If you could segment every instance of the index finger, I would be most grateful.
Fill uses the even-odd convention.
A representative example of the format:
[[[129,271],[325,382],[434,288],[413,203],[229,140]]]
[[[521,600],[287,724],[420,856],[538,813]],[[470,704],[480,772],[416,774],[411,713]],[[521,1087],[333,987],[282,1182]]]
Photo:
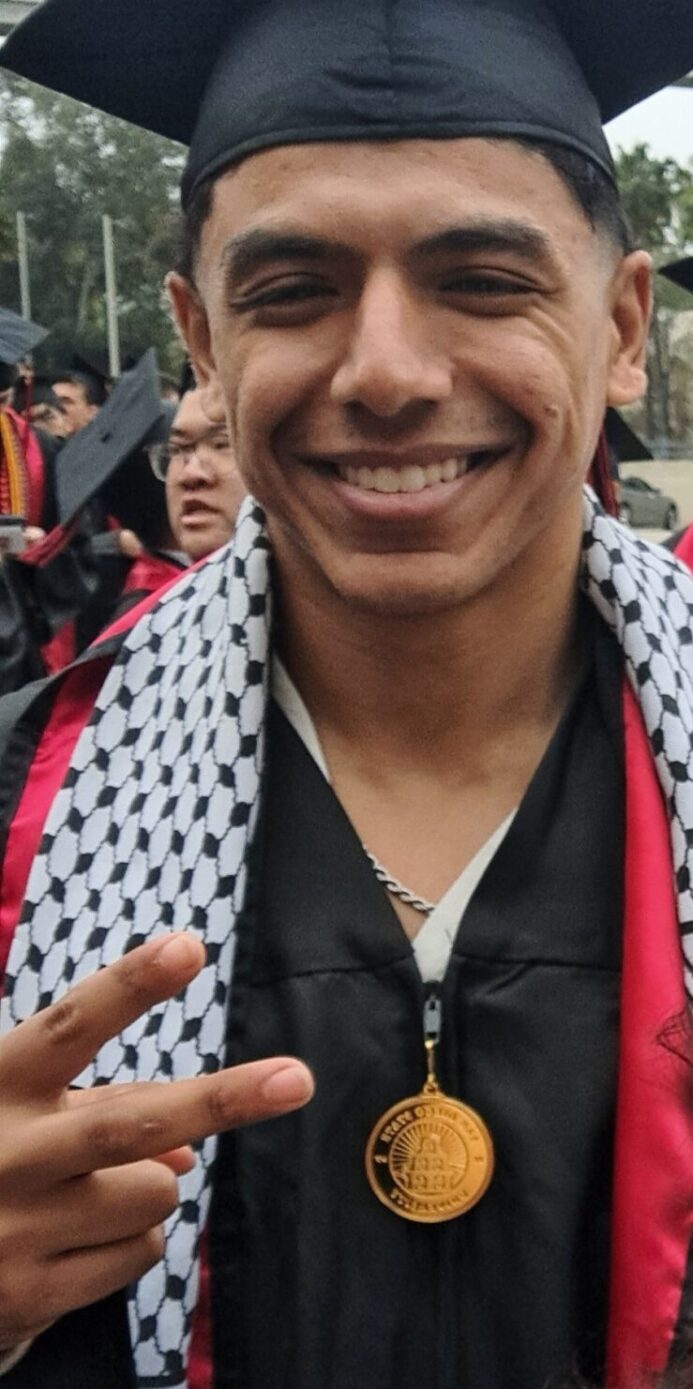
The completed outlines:
[[[205,953],[200,940],[186,933],[174,933],[160,937],[139,947],[75,986],[58,1001],[20,1024],[0,1041],[0,1093],[25,1099],[49,1097],[61,1092],[88,1065],[102,1045],[156,1004],[175,995],[194,978],[204,963]]]

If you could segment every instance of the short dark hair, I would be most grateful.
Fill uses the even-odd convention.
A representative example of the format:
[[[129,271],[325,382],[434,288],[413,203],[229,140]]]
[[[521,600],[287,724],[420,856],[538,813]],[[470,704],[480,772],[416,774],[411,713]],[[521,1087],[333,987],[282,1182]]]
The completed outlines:
[[[63,373],[55,374],[53,378],[54,382],[71,384],[80,386],[83,390],[87,404],[101,407],[108,398],[108,391],[105,383],[99,378],[89,373],[71,369]]]
[[[634,249],[634,242],[616,184],[588,158],[576,151],[547,142],[524,140],[513,141],[541,156],[549,163],[562,181],[592,228],[606,237],[625,255]],[[190,281],[194,280],[196,258],[202,229],[211,211],[215,183],[223,171],[202,180],[195,190],[183,215],[177,260],[177,271]]]
[[[532,149],[548,162],[562,181],[592,228],[606,237],[624,256],[635,249],[635,243],[616,183],[588,158],[576,151],[546,142],[520,141],[524,148]]]

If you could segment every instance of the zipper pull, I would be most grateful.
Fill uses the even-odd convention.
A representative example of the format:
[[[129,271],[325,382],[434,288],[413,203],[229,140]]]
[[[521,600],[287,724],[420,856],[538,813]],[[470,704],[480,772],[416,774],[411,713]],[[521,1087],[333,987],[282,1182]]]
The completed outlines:
[[[424,1093],[434,1093],[439,1091],[435,1070],[435,1057],[436,1049],[440,1039],[442,1024],[442,1002],[440,988],[437,983],[432,983],[426,986],[423,1013],[423,1029],[427,1068],[427,1077],[424,1087]]]

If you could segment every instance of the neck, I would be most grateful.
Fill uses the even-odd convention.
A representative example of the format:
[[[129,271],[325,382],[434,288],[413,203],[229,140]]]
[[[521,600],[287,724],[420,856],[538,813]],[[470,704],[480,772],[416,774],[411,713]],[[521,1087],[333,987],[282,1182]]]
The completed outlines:
[[[547,543],[515,561],[493,586],[465,604],[431,616],[395,617],[356,610],[317,584],[288,582],[280,573],[280,652],[310,711],[324,747],[349,747],[363,767],[377,767],[381,773],[405,759],[410,768],[418,762],[443,776],[464,761],[468,771],[486,772],[490,747],[497,749],[526,728],[552,730],[575,682],[581,663],[578,617],[579,530],[573,526],[568,545],[555,546],[547,575]]]

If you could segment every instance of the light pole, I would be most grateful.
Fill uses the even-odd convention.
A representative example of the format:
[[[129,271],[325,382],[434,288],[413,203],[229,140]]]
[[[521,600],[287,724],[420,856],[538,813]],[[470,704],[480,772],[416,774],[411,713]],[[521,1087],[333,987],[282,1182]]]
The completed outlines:
[[[109,364],[109,372],[112,380],[120,376],[120,352],[114,244],[112,218],[105,213],[102,218],[105,277],[105,286],[107,317]]]

